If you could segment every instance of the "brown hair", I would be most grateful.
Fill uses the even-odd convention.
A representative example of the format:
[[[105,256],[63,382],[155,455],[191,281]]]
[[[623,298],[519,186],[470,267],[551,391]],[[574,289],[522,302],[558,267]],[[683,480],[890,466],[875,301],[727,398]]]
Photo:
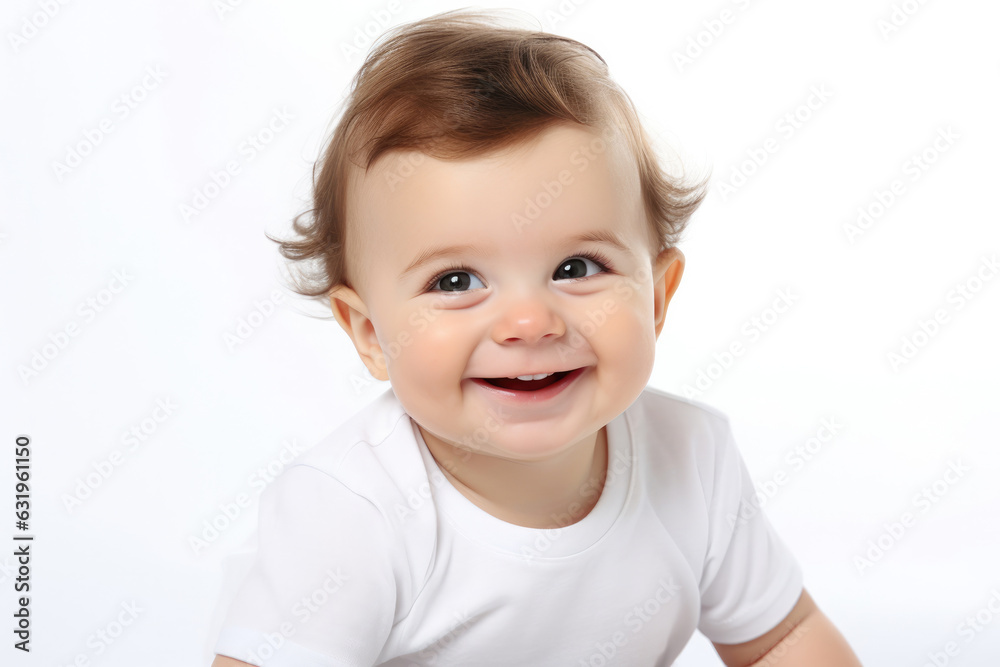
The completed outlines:
[[[313,165],[313,208],[294,217],[292,226],[300,240],[276,241],[284,258],[299,261],[300,276],[294,278],[294,292],[326,301],[329,291],[341,284],[353,287],[348,280],[348,256],[359,249],[358,241],[347,236],[347,194],[351,164],[367,170],[382,156],[394,150],[416,150],[443,160],[479,156],[515,146],[557,123],[577,123],[596,128],[614,128],[624,133],[638,166],[642,194],[655,253],[676,244],[689,218],[705,197],[707,179],[688,187],[664,174],[629,96],[610,77],[605,60],[592,48],[566,37],[504,25],[495,11],[454,10],[390,29],[378,40],[355,76],[340,119],[321,159]]]

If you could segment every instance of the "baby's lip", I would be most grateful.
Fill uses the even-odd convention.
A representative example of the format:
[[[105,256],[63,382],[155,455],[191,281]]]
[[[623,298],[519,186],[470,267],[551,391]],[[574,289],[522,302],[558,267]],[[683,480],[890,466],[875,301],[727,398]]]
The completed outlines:
[[[471,379],[500,379],[531,375],[561,373],[568,373],[583,367],[572,367],[553,370],[541,370],[530,372],[520,372],[503,373],[494,375],[474,376]]]

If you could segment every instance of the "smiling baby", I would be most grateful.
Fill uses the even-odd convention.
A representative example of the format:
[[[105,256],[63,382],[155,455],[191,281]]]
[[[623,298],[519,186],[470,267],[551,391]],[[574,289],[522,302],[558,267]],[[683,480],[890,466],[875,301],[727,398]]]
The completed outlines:
[[[389,383],[388,389],[285,470],[261,495],[255,562],[232,603],[217,643],[215,665],[347,666],[657,667],[671,665],[696,630],[711,640],[725,665],[859,666],[849,646],[805,591],[800,567],[762,512],[746,512],[756,493],[725,415],[707,405],[647,386],[668,306],[680,283],[685,260],[676,243],[705,192],[705,184],[686,185],[663,172],[629,98],[610,78],[602,57],[573,39],[506,25],[495,13],[453,11],[392,29],[373,49],[359,71],[317,173],[313,209],[295,224],[299,239],[282,243],[282,254],[303,266],[298,293],[326,301],[372,376]]]

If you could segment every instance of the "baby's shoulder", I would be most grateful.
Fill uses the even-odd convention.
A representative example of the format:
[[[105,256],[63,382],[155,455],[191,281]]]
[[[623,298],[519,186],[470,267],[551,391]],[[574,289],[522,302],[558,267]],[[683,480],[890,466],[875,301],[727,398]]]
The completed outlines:
[[[654,486],[668,483],[678,489],[703,488],[707,479],[714,478],[720,469],[732,465],[739,457],[733,437],[729,417],[718,409],[705,403],[648,386],[627,411],[627,421],[642,473],[648,477]]]
[[[662,435],[701,437],[725,437],[731,427],[729,417],[719,409],[706,403],[647,385],[628,411],[632,422]]]
[[[354,414],[302,455],[281,474],[289,477],[284,489],[295,486],[289,505],[297,498],[307,500],[298,504],[311,504],[310,513],[314,521],[329,526],[345,523],[345,515],[356,511],[364,513],[364,521],[372,521],[371,509],[375,508],[392,543],[392,554],[406,584],[397,583],[410,593],[414,591],[406,587],[421,582],[434,555],[437,527],[434,505],[424,492],[429,488],[429,478],[416,438],[413,422],[390,389]],[[373,526],[367,524],[360,532],[371,532]]]
[[[293,465],[313,468],[335,479],[351,490],[377,504],[385,500],[387,494],[395,497],[401,488],[412,488],[426,479],[426,471],[420,457],[410,419],[391,390],[382,394],[351,416],[297,459]]]

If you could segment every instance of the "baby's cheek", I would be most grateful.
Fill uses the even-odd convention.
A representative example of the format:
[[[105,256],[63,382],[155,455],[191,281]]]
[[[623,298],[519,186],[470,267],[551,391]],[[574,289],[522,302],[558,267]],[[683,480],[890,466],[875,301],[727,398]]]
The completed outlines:
[[[442,372],[450,370],[454,367],[463,367],[468,358],[461,358],[465,351],[463,347],[463,339],[462,330],[455,324],[444,317],[439,317],[421,333],[415,334],[413,347],[415,352],[420,358],[420,363],[433,368],[440,368]]]
[[[634,369],[639,369],[651,362],[656,339],[651,316],[646,307],[635,301],[631,301],[618,310],[608,321],[602,332],[602,343],[607,346],[619,363]]]
[[[449,332],[446,326],[438,324],[429,328],[419,335],[414,335],[411,343],[405,351],[406,358],[404,363],[406,380],[426,388],[429,393],[444,391],[446,386],[457,384],[468,361],[468,351],[463,348],[461,337]]]

